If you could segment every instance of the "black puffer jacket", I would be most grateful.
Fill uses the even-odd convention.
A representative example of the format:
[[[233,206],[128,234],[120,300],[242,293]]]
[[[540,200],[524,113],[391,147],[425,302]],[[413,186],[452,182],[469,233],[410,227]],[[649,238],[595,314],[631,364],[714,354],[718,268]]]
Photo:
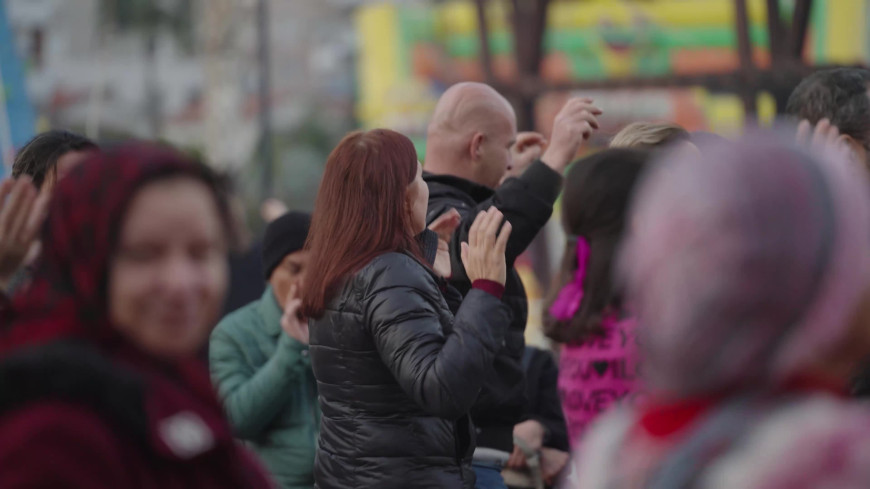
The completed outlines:
[[[495,190],[455,176],[423,173],[430,191],[427,222],[431,222],[452,207],[461,214],[462,221],[450,244],[452,267],[451,285],[464,295],[472,286],[465,274],[460,258],[460,243],[467,241],[470,228],[478,213],[494,206],[502,212],[513,228],[506,250],[507,278],[503,302],[511,309],[513,317],[506,336],[506,346],[500,350],[495,359],[495,368],[485,382],[483,391],[471,413],[474,422],[478,429],[478,445],[509,452],[513,450],[513,426],[524,419],[525,393],[522,359],[524,350],[524,334],[528,313],[528,304],[525,290],[518,274],[514,268],[514,262],[526,249],[550,218],[554,204],[561,190],[562,177],[538,160],[518,178],[510,178]]]
[[[323,316],[310,322],[310,356],[319,391],[322,421],[315,471],[316,486],[322,489],[371,488],[472,488],[474,479],[470,466],[475,440],[468,414],[504,340],[505,330],[510,321],[510,311],[495,296],[478,289],[470,291],[454,317],[440,290],[447,286],[411,255],[391,252],[377,257],[351,278],[336,297],[329,302]]]

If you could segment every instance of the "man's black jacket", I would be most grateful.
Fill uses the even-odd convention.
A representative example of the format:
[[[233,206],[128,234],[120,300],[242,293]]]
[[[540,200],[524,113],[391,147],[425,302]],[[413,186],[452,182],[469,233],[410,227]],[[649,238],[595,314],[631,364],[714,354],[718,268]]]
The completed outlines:
[[[472,420],[478,428],[478,445],[510,452],[513,448],[512,434],[514,425],[522,420],[525,401],[525,388],[522,361],[524,349],[524,332],[528,314],[528,304],[524,287],[514,267],[515,259],[523,253],[551,217],[553,206],[561,190],[562,176],[537,160],[520,177],[508,179],[495,190],[455,176],[423,173],[430,192],[427,222],[431,222],[452,207],[460,213],[462,220],[450,244],[452,272],[450,283],[464,295],[472,288],[461,261],[460,243],[468,240],[469,229],[478,213],[494,206],[502,212],[513,228],[506,252],[508,271],[503,301],[514,313],[502,350],[496,356],[494,374],[488,378],[477,402],[471,412]]]

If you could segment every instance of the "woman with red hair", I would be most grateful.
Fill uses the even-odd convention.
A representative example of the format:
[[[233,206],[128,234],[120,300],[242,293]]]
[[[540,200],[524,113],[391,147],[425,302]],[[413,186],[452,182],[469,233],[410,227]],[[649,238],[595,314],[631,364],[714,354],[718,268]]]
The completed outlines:
[[[496,208],[479,215],[462,250],[462,262],[475,287],[453,312],[445,299],[447,270],[436,273],[447,246],[434,232],[425,229],[428,192],[413,144],[407,137],[387,129],[349,134],[329,156],[314,210],[308,244],[311,251],[309,273],[302,301],[302,313],[310,318],[310,353],[323,415],[315,472],[316,485],[321,489],[368,488],[471,488],[475,482],[470,463],[474,447],[474,431],[467,413],[477,397],[503,339],[510,312],[500,301],[506,274],[504,251],[511,227]]]

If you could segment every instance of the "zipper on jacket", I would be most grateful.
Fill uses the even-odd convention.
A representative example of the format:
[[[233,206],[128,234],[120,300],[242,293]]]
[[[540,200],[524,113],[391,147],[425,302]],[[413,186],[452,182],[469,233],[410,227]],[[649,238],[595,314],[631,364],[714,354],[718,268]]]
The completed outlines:
[[[317,415],[317,410],[319,409],[318,402],[318,396],[314,395],[314,406],[306,402],[309,418],[310,416],[312,422],[311,425],[310,433],[312,444],[317,449],[317,433],[319,430]],[[305,372],[304,378],[308,394],[307,399],[312,399],[310,394],[316,394],[316,382],[312,385],[312,381],[307,372]]]
[[[463,462],[463,455],[461,452],[461,441],[457,422],[455,421],[453,422],[454,442],[456,455],[456,459],[458,466],[459,470],[460,478],[463,483],[463,488],[465,479],[464,477]]]

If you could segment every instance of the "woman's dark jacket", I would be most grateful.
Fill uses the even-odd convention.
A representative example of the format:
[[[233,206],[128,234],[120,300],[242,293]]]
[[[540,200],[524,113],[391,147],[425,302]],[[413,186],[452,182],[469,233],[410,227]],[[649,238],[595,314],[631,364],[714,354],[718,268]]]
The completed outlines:
[[[468,412],[480,393],[483,381],[491,371],[496,352],[503,346],[505,330],[510,322],[510,311],[497,296],[476,288],[469,292],[454,317],[442,293],[448,285],[412,256],[400,253],[388,253],[378,256],[348,280],[320,317],[310,322],[310,354],[320,396],[322,422],[314,478],[320,489],[371,488],[471,488],[474,478],[469,464],[476,443]]]

